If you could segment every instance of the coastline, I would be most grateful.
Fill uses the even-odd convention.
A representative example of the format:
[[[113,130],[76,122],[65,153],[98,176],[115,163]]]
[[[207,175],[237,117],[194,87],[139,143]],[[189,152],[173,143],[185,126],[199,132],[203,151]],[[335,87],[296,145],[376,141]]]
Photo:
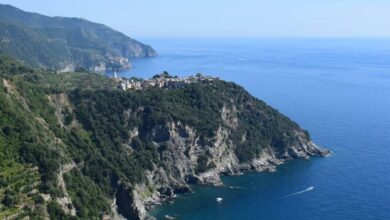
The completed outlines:
[[[162,70],[157,67],[164,65],[171,74],[185,75],[196,72],[215,73],[221,78],[238,83],[248,89],[254,96],[262,99],[290,117],[309,130],[314,140],[323,146],[332,148],[332,153],[327,155],[329,161],[315,158],[313,163],[304,161],[290,164],[303,164],[298,170],[284,173],[284,164],[271,176],[277,176],[282,172],[286,177],[278,179],[277,185],[285,189],[278,189],[273,193],[293,193],[289,189],[302,190],[314,184],[315,190],[307,195],[293,198],[300,202],[300,206],[294,206],[294,202],[286,202],[283,207],[273,206],[260,207],[253,213],[275,219],[311,219],[316,216],[322,216],[329,219],[340,217],[362,219],[372,216],[383,219],[389,217],[385,208],[389,201],[387,196],[388,188],[379,188],[376,182],[363,177],[371,176],[371,180],[387,180],[387,175],[383,175],[387,154],[386,133],[366,128],[377,128],[383,131],[388,128],[387,106],[382,105],[389,100],[383,93],[388,91],[388,79],[382,74],[388,70],[384,58],[388,56],[382,42],[370,40],[357,40],[349,41],[333,39],[309,39],[303,40],[285,39],[273,39],[240,41],[240,46],[236,47],[238,41],[198,41],[194,44],[187,45],[189,41],[163,40],[152,42],[159,50],[161,56],[150,60],[135,59],[135,70],[120,74],[124,76],[147,77]],[[256,208],[245,199],[247,206],[235,203],[231,205],[236,209],[245,209],[241,219],[253,219],[252,211],[244,207]],[[184,212],[200,218],[208,219],[218,219],[199,214],[193,207]],[[367,153],[367,146],[372,146],[378,154]],[[324,206],[313,208],[313,204],[324,202],[330,201]],[[218,63],[218,65],[194,66],[205,62]],[[354,58],[358,56],[365,59],[365,65]],[[356,205],[360,206],[362,212],[358,213],[353,209]],[[215,214],[218,209],[208,210],[206,214]],[[263,172],[267,181],[271,179],[267,172]],[[265,60],[275,61],[279,66],[273,65]],[[299,178],[301,182],[291,186],[291,184]],[[268,53],[261,54],[256,51],[268,50]],[[176,54],[175,50],[182,50],[184,54]],[[222,56],[214,56],[220,51],[224,52]],[[386,202],[379,204],[375,202],[379,199]],[[345,206],[348,210],[340,210],[340,206]],[[259,192],[265,193],[272,186]],[[295,60],[296,66],[287,60]],[[366,192],[360,192],[361,188],[367,188]],[[290,50],[292,45],[296,46],[296,50]],[[224,208],[224,213],[233,214]],[[373,105],[377,111],[372,114]],[[372,68],[367,72],[366,65]],[[169,204],[165,210],[171,210]],[[361,193],[359,197],[351,196]],[[374,204],[369,207],[364,204]],[[163,219],[163,214],[157,219]],[[246,66],[245,70],[239,66]],[[214,197],[210,203],[214,204]],[[247,177],[238,177],[239,180]],[[357,183],[351,186],[350,182]],[[185,196],[192,198],[191,194]],[[186,58],[191,57],[191,62]],[[307,198],[314,194],[313,198]],[[295,172],[299,173],[292,177]]]
[[[250,163],[242,163],[238,165],[238,169],[234,172],[230,172],[210,173],[206,175],[210,176],[214,176],[214,178],[208,178],[205,182],[190,184],[188,186],[188,191],[181,192],[172,194],[171,196],[154,197],[154,199],[150,200],[145,204],[146,212],[140,216],[140,219],[157,220],[152,214],[154,210],[157,206],[166,204],[167,203],[174,204],[175,197],[176,199],[178,195],[186,196],[187,193],[193,193],[192,186],[206,186],[222,188],[231,189],[235,189],[240,190],[242,186],[228,186],[223,183],[221,179],[222,176],[243,176],[251,172],[259,173],[264,172],[277,172],[277,168],[282,165],[289,161],[296,160],[309,160],[313,157],[326,157],[330,156],[332,152],[330,150],[320,147],[312,142],[310,142],[311,149],[307,152],[304,152],[308,155],[300,154],[295,155],[297,156],[282,158],[258,158],[254,160]],[[175,219],[175,217],[170,215],[164,219]]]

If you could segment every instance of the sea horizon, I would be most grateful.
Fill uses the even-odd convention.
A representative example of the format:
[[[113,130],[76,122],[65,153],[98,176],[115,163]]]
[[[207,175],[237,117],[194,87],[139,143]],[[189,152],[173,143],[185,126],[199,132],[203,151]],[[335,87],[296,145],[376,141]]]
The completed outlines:
[[[4,219],[201,220],[365,220],[390,219],[390,92],[390,0],[268,1],[152,1],[126,1],[4,0],[0,6],[0,219]]]

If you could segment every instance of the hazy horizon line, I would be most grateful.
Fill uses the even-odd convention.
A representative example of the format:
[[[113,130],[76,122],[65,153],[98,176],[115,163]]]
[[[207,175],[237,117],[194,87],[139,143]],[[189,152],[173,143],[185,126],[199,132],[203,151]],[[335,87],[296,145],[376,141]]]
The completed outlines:
[[[390,36],[255,36],[257,37],[251,36],[138,36],[134,37],[134,35],[131,35],[131,38],[136,39],[163,39],[161,40],[170,39],[192,39],[197,40],[197,39],[201,40],[226,39],[241,39],[245,40],[246,39],[250,40],[253,39],[253,40],[260,39],[267,39],[294,40],[292,39],[301,40],[322,40],[320,39],[327,40],[390,40]]]

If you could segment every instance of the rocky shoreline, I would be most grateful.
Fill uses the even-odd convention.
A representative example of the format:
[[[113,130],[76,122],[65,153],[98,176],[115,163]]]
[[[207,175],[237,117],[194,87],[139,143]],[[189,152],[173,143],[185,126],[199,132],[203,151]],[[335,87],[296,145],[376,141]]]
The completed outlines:
[[[111,206],[105,213],[105,219],[151,219],[148,213],[155,205],[172,200],[176,195],[190,192],[192,184],[223,186],[221,175],[241,175],[247,171],[261,171],[275,172],[278,165],[293,159],[308,159],[313,156],[326,156],[331,152],[322,149],[313,143],[308,132],[279,112],[257,99],[235,84],[215,79],[203,82],[191,83],[179,89],[162,89],[156,88],[139,91],[113,92],[109,91],[71,94],[70,101],[74,106],[77,122],[93,133],[98,141],[107,145],[98,147],[116,157],[125,161],[129,158],[137,162],[125,164],[116,164],[112,157],[105,158],[106,154],[100,156],[125,172],[113,172],[109,179],[108,187],[112,190],[107,198]],[[58,120],[62,122],[64,117],[60,115],[62,111],[60,107]],[[107,127],[114,128],[114,133],[106,129]],[[90,106],[101,106],[95,109]]]
[[[284,163],[289,160],[296,159],[310,159],[310,156],[328,157],[332,152],[329,150],[317,148],[318,150],[318,154],[312,154],[308,157],[298,158],[272,159],[268,161],[268,164],[264,164],[262,159],[256,160],[250,164],[244,163],[246,164],[241,164],[241,168],[240,168],[238,173],[225,173],[213,174],[213,175],[218,175],[218,181],[213,181],[216,179],[209,179],[212,180],[208,182],[206,181],[201,184],[220,187],[224,186],[220,179],[221,176],[226,175],[230,176],[237,175],[245,175],[245,173],[250,171],[261,172],[276,172],[278,166]],[[167,202],[172,202],[176,198],[176,194],[164,195],[160,195],[160,196],[152,198],[144,203],[145,208],[146,212],[140,215],[138,219],[153,220],[157,219],[147,213],[152,210],[156,205],[160,205]],[[188,193],[193,192],[189,186],[188,191],[182,192],[183,193]],[[314,146],[318,147],[318,146],[313,143]]]
[[[265,172],[275,172],[278,166],[289,160],[296,159],[308,159],[311,157],[325,157],[329,155],[330,151],[319,147],[311,141],[307,141],[303,133],[297,133],[299,145],[289,146],[282,154],[275,152],[270,148],[264,149],[260,156],[247,163],[240,163],[232,150],[234,146],[229,145],[228,135],[224,136],[224,132],[222,128],[217,133],[215,141],[218,145],[213,146],[214,152],[211,158],[215,159],[219,162],[214,168],[198,174],[193,172],[193,164],[191,160],[191,155],[187,155],[180,159],[187,147],[196,149],[190,150],[194,152],[201,146],[185,146],[184,143],[179,141],[183,139],[176,131],[182,129],[181,123],[177,124],[172,123],[169,127],[169,131],[172,142],[176,144],[172,149],[171,155],[180,155],[175,159],[170,157],[166,158],[168,162],[168,166],[178,168],[176,175],[169,175],[164,169],[158,168],[147,173],[148,182],[136,185],[127,189],[127,193],[131,195],[131,201],[123,201],[125,204],[132,204],[128,207],[127,218],[131,215],[134,219],[155,219],[147,213],[155,206],[173,200],[176,196],[176,194],[187,193],[191,192],[190,184],[197,184],[219,186],[224,186],[220,177],[224,175],[241,175],[248,171]],[[188,133],[187,139],[192,137],[196,140],[195,133],[188,127],[184,128]],[[177,152],[177,149],[184,151]]]

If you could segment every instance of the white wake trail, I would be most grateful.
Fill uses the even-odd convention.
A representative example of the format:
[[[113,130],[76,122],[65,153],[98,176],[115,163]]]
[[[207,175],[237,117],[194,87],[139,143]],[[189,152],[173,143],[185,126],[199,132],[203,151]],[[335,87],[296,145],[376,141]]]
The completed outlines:
[[[314,186],[311,186],[306,189],[295,193],[294,193],[287,195],[284,197],[289,197],[294,196],[305,193],[306,192],[308,192],[314,190]]]

